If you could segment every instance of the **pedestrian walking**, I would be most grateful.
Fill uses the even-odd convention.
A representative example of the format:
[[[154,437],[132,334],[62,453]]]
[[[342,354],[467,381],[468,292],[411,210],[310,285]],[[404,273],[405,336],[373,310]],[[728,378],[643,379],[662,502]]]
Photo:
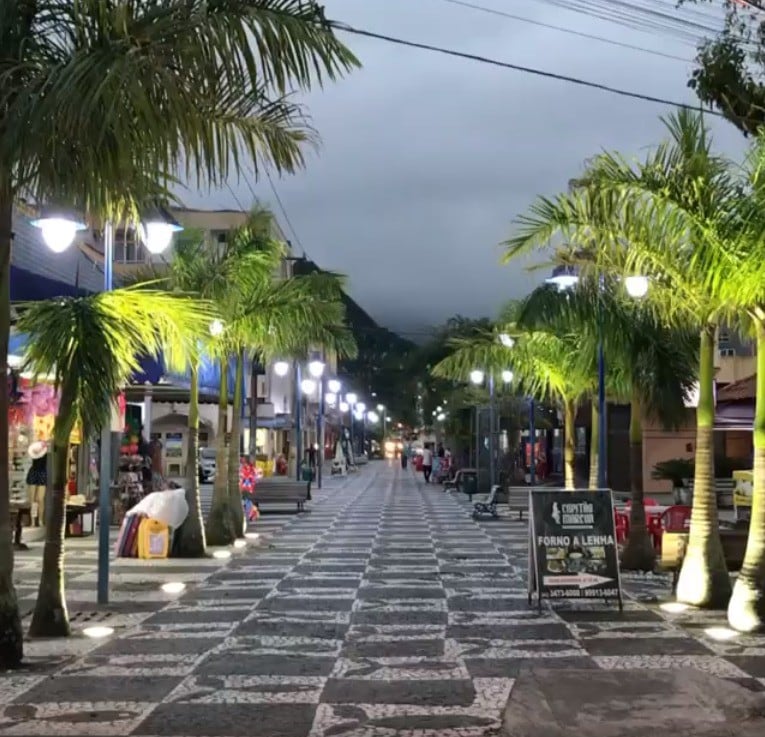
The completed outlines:
[[[401,467],[404,471],[407,469],[408,459],[408,452],[406,447],[403,447],[400,453],[400,457]]]
[[[429,444],[426,444],[423,449],[422,456],[422,469],[424,477],[426,483],[430,483],[433,464],[433,455]]]

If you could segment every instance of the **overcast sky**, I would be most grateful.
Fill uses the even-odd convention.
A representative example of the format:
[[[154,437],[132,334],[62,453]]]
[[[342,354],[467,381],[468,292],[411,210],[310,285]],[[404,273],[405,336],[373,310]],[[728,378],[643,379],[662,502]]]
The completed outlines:
[[[298,237],[309,257],[325,268],[348,274],[350,294],[382,324],[416,335],[456,313],[471,316],[494,316],[505,300],[523,295],[543,276],[529,273],[524,264],[499,265],[500,242],[511,234],[513,219],[527,208],[537,194],[556,194],[580,171],[584,160],[604,148],[639,155],[663,136],[659,115],[671,109],[526,74],[355,36],[342,35],[364,66],[346,79],[305,98],[323,145],[303,173],[276,181],[276,187]],[[695,49],[677,38],[640,32],[561,8],[562,0],[473,0],[477,4],[533,19],[686,58],[685,62],[618,47],[436,0],[324,0],[328,16],[356,27],[573,76],[678,101],[695,102],[686,85]],[[739,158],[745,146],[741,135],[726,123],[714,120],[715,139],[720,149]],[[275,212],[294,243],[266,179],[256,184],[256,192]],[[195,200],[207,206],[238,206],[230,191]],[[231,183],[239,201],[249,206],[253,198],[248,184]],[[630,0],[655,7],[663,2],[671,14],[674,0]]]

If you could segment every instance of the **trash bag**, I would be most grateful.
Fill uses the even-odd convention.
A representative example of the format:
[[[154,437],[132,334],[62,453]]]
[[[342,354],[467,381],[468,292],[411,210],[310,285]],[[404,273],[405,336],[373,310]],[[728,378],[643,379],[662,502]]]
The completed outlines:
[[[130,510],[130,514],[145,514],[148,518],[160,521],[174,529],[178,529],[187,517],[189,510],[185,497],[185,491],[181,489],[168,490],[150,493]]]

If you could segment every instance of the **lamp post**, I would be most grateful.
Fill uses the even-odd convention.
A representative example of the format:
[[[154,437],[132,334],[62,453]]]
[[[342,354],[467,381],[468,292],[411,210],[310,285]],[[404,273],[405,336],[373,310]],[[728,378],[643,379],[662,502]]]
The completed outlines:
[[[607,485],[607,464],[606,460],[607,446],[607,428],[605,379],[606,369],[604,351],[602,309],[602,301],[599,297],[598,316],[598,346],[597,350],[598,374],[598,488],[605,489]],[[555,269],[552,276],[546,282],[557,285],[560,292],[578,285],[579,277],[574,267],[562,266]],[[640,275],[631,275],[623,279],[626,290],[630,297],[637,299],[644,297],[648,293],[649,281],[647,277]],[[598,278],[598,295],[602,294],[605,288],[604,277],[601,273]]]
[[[489,409],[489,472],[490,488],[494,486],[496,482],[496,440],[495,436],[496,430],[495,384],[494,373],[493,369],[488,371]],[[470,372],[470,379],[473,384],[478,385],[482,385],[486,377],[486,373],[480,369],[476,369]],[[501,374],[504,383],[510,383],[513,379],[513,372],[508,370],[503,370]],[[476,427],[478,431],[478,421],[479,415],[477,411]],[[475,463],[478,467],[478,456]]]
[[[385,441],[387,433],[386,429],[387,425],[387,419],[386,414],[387,410],[385,406],[381,403],[377,405],[377,411],[382,419],[382,441],[384,446]]]
[[[348,404],[350,413],[349,417],[350,433],[350,445],[352,454],[355,456],[354,429],[354,413],[355,405],[358,400],[358,398],[356,394],[352,392],[346,394],[346,403]]]
[[[317,455],[317,488],[322,489],[322,471],[324,459],[324,444],[325,440],[324,436],[325,390],[325,379],[324,375],[325,369],[325,364],[322,360],[315,359],[310,362],[308,366],[309,372],[313,378],[317,383],[319,395],[319,406],[317,418],[317,442],[319,447]]]
[[[356,419],[360,421],[361,423],[360,445],[359,450],[360,455],[364,455],[365,451],[365,431],[366,405],[363,401],[356,404]]]
[[[99,524],[97,598],[98,604],[107,604],[109,600],[109,572],[111,505],[111,479],[112,475],[111,460],[112,434],[110,424],[105,423],[101,429],[99,471]],[[77,232],[86,229],[84,223],[61,211],[45,210],[31,223],[41,230],[46,245],[55,253],[61,253],[71,245]],[[146,249],[152,254],[159,254],[169,246],[174,234],[183,228],[162,206],[156,206],[144,213],[143,223],[139,231]],[[113,290],[114,241],[114,223],[108,220],[104,227],[104,259],[103,264],[105,293]]]

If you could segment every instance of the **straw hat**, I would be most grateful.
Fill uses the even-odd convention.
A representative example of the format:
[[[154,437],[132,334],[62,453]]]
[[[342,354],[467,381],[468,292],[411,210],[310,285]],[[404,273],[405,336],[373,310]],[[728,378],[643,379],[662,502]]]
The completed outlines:
[[[30,458],[34,460],[40,459],[47,454],[48,450],[47,443],[44,441],[34,441],[29,447],[27,452]]]

